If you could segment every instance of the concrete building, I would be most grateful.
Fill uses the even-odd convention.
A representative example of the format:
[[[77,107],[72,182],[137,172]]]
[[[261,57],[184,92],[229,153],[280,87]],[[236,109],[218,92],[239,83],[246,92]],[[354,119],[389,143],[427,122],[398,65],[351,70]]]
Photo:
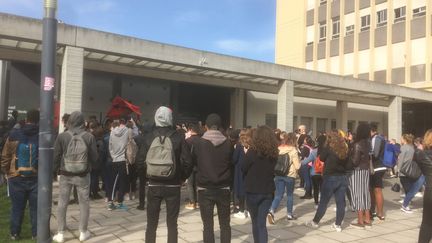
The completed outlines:
[[[432,64],[432,32],[431,15],[432,2],[428,0],[311,0],[300,1],[277,0],[276,43],[275,62],[281,64],[372,81],[399,85],[427,90],[432,90],[431,68]],[[432,121],[424,112],[424,108],[431,109],[431,106],[423,104],[413,104],[404,106],[406,113],[404,130],[419,134],[425,129],[424,124]],[[410,128],[419,127],[418,131]]]
[[[165,44],[63,24],[59,24],[58,29],[56,92],[57,99],[60,104],[60,114],[77,110],[83,111],[87,115],[95,115],[103,118],[114,95],[120,95],[143,108],[143,121],[151,122],[155,109],[160,105],[172,106],[178,118],[202,120],[210,112],[220,113],[224,119],[225,126],[231,125],[235,127],[252,126],[267,124],[290,132],[298,123],[305,123],[314,130],[354,127],[357,123],[374,121],[380,124],[382,131],[391,137],[398,138],[402,131],[402,105],[415,102],[432,102],[430,92],[378,82],[371,82],[351,77],[323,73],[306,69],[251,60]],[[2,94],[0,98],[0,119],[4,119],[9,105],[23,110],[37,106],[39,102],[39,91],[42,24],[39,20],[4,14],[0,14],[0,88]],[[319,109],[308,111],[308,105],[319,105]],[[359,110],[373,105],[377,111]]]

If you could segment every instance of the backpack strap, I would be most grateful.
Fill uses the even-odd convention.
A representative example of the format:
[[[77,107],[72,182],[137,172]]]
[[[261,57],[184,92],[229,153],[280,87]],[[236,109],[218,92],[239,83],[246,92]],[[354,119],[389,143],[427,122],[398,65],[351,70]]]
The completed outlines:
[[[176,130],[170,131],[164,136],[160,134],[156,129],[154,132],[153,132],[155,136],[159,138],[161,144],[164,144],[166,138],[170,137],[177,132],[175,131]]]

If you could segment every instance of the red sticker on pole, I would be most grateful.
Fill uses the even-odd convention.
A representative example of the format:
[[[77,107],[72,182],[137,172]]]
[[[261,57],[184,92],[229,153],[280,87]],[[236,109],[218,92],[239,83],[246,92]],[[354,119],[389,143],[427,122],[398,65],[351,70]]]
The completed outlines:
[[[54,78],[50,77],[45,77],[44,82],[44,91],[50,91],[54,88],[55,80]]]

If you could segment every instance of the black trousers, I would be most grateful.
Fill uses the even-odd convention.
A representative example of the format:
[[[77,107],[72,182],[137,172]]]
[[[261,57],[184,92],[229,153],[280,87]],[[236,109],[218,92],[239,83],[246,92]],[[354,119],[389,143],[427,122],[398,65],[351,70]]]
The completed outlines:
[[[156,232],[158,225],[161,203],[164,199],[166,206],[166,220],[167,224],[168,236],[167,243],[178,243],[178,235],[177,220],[179,215],[180,205],[180,187],[154,186],[149,186],[148,190],[147,207],[147,227],[145,235],[145,243],[156,243]]]
[[[145,173],[140,173],[140,171],[138,171],[139,185],[139,206],[144,207],[145,203],[145,196],[146,192],[145,188],[147,180],[146,175]]]
[[[319,195],[322,182],[322,176],[320,175],[313,175],[311,179],[312,179],[313,191],[314,203],[317,204],[319,203],[318,198],[319,200]]]
[[[202,218],[204,228],[203,233],[203,243],[215,243],[214,230],[214,217],[213,213],[214,207],[216,204],[218,216],[220,228],[220,243],[227,243],[231,242],[230,212],[230,190],[226,189],[207,189],[203,190],[198,190],[198,200],[200,207],[201,218]]]
[[[432,188],[426,188],[423,199],[423,210],[422,221],[419,234],[419,238],[418,242],[421,243],[427,243],[431,242],[432,238],[432,206],[431,208],[432,202]]]

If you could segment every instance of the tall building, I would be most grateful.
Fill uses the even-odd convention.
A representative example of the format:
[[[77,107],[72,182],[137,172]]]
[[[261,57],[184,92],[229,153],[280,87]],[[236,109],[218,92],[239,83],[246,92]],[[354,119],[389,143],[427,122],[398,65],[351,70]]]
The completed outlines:
[[[285,0],[277,0],[276,43],[276,63],[358,78],[401,85],[417,88],[432,90],[432,80],[431,76],[432,62],[432,26],[431,22],[432,0]]]

